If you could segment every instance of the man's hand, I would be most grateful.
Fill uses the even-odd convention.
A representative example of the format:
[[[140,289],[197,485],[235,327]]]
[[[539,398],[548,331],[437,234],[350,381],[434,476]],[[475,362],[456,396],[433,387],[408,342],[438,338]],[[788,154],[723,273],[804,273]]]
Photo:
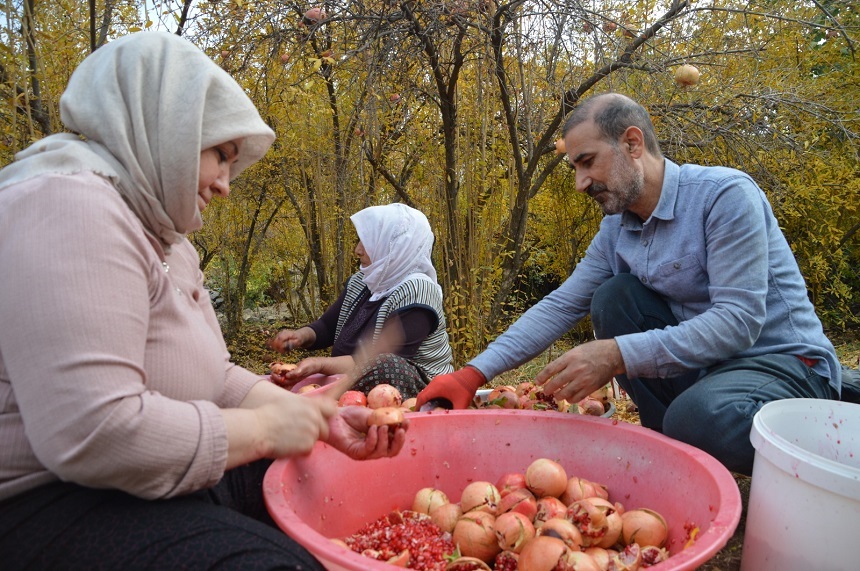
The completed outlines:
[[[479,387],[486,383],[486,379],[483,374],[474,367],[467,366],[461,369],[448,374],[439,375],[432,380],[428,386],[417,395],[415,409],[419,410],[427,402],[434,399],[448,400],[455,409],[466,409],[471,403]]]
[[[558,399],[564,399],[570,402],[577,402],[608,383],[617,375],[625,372],[623,358],[616,342],[610,339],[592,341],[575,347],[547,365],[535,378],[536,384],[543,386],[544,392]]]
[[[329,420],[329,430],[326,442],[351,458],[358,460],[363,460],[396,456],[404,445],[409,423],[408,419],[393,431],[387,426],[368,426],[367,421],[372,412],[369,408],[361,406],[346,406],[338,409],[338,413]]]

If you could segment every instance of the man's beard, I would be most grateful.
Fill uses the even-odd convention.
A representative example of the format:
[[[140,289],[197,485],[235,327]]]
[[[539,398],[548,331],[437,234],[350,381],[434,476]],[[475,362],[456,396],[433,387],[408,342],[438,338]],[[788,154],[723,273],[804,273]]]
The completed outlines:
[[[616,160],[614,165],[617,171],[607,185],[600,183],[592,183],[587,192],[593,198],[598,201],[605,215],[617,214],[626,210],[640,198],[644,189],[644,175],[622,160]],[[600,201],[596,198],[601,195]]]

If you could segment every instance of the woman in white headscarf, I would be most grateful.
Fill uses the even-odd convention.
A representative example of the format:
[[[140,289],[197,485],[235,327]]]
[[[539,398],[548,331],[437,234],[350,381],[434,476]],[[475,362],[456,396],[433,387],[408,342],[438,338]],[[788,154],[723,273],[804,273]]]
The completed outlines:
[[[348,281],[338,299],[317,321],[296,330],[282,330],[270,343],[276,350],[287,351],[298,348],[317,349],[332,347],[331,357],[312,357],[302,360],[293,371],[286,374],[286,382],[294,382],[316,373],[331,375],[348,371],[355,365],[353,357],[362,343],[369,345],[378,340],[386,328],[395,328],[395,333],[388,338],[401,340],[396,348],[386,347],[386,351],[365,364],[355,388],[366,393],[376,385],[384,383],[397,387],[405,399],[416,396],[434,376],[453,371],[452,353],[446,329],[442,294],[431,259],[434,236],[426,216],[421,212],[404,204],[367,207],[351,217],[359,239],[355,252],[360,262],[360,269]]]
[[[366,430],[367,411],[338,409],[332,397],[302,397],[276,387],[262,377],[232,364],[202,279],[197,253],[185,235],[202,227],[201,212],[215,196],[227,197],[230,180],[264,155],[275,137],[238,84],[191,43],[172,34],[143,32],[115,40],[88,57],[74,73],[60,101],[62,121],[72,133],[50,136],[31,145],[0,173],[0,446],[0,560],[4,569],[187,568],[322,569],[306,551],[273,526],[264,506],[260,485],[270,459],[308,453],[319,438],[359,460],[396,454],[403,445],[405,431]]]

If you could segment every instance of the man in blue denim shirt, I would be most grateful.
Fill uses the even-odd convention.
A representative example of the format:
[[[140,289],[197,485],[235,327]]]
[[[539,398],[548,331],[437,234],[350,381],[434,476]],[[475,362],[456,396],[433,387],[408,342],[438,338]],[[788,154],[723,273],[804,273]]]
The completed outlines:
[[[530,309],[463,369],[438,377],[418,396],[418,407],[432,399],[448,399],[456,409],[468,406],[478,387],[495,376],[533,359],[590,313],[597,340],[577,346],[546,366],[535,379],[549,394],[575,402],[616,378],[639,408],[641,424],[707,451],[732,471],[751,474],[754,452],[749,439],[753,416],[768,401],[798,397],[840,399],[841,366],[808,297],[805,282],[764,193],[748,175],[735,169],[676,164],[663,157],[647,110],[621,94],[604,94],[587,99],[572,113],[563,130],[568,156],[576,171],[576,189],[596,199],[606,215],[585,256],[565,282]]]

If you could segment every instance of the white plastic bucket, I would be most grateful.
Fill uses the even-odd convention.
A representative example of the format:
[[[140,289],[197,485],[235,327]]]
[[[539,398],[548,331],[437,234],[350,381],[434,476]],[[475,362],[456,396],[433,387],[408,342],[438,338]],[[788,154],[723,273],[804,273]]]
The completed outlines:
[[[741,571],[795,570],[850,571],[860,569],[857,534],[860,529],[860,405],[819,399],[789,399],[765,404],[754,417],[751,438],[755,453],[742,556]]]

